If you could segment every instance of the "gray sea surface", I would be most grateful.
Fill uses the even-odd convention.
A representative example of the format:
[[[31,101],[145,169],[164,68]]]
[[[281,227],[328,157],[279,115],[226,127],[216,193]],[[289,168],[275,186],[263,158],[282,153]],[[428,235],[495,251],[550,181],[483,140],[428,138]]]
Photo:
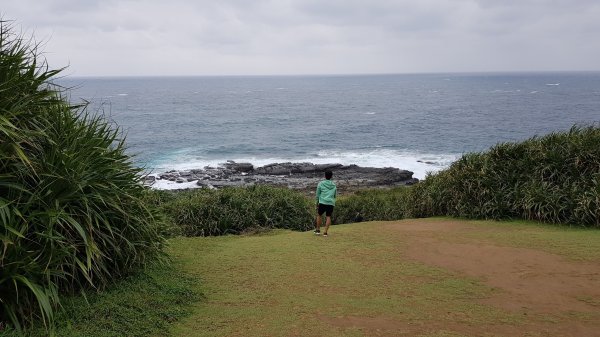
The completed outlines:
[[[200,168],[230,160],[250,162],[256,165],[285,161],[323,163],[335,162],[377,167],[393,166],[414,171],[417,178],[423,178],[427,172],[444,168],[463,153],[485,150],[499,142],[519,141],[530,137],[568,129],[575,124],[588,125],[600,122],[600,72],[559,72],[555,73],[437,74],[330,76],[175,77],[145,77],[100,78],[67,77],[58,81],[69,88],[72,102],[90,101],[89,111],[102,113],[120,126],[126,134],[129,153],[135,154],[135,162],[153,173],[174,169]]]

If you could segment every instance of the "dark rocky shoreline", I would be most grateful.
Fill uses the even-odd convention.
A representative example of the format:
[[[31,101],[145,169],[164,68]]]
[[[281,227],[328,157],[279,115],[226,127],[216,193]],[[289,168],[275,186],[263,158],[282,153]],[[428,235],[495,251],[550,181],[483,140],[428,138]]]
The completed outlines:
[[[257,184],[262,184],[286,187],[307,192],[312,191],[323,177],[326,170],[334,171],[333,179],[340,190],[351,191],[367,188],[386,188],[405,185],[411,185],[419,181],[413,177],[413,172],[390,167],[382,168],[362,167],[355,165],[302,163],[275,163],[256,168],[251,163],[238,163],[229,161],[218,167],[205,167],[201,169],[196,169],[179,171],[175,170],[147,177],[145,183],[153,186],[157,181],[164,180],[175,183],[187,183],[189,189],[189,182],[196,182],[194,187],[217,188],[236,186],[251,186]]]

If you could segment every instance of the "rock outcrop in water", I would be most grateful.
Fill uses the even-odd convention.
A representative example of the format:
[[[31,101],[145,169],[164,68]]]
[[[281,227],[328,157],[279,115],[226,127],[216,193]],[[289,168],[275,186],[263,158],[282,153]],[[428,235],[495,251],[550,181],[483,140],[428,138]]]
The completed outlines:
[[[146,178],[146,183],[151,186],[158,180],[166,180],[177,183],[190,182],[196,181],[197,187],[218,188],[230,186],[249,186],[257,184],[263,184],[286,187],[304,191],[310,193],[322,179],[326,170],[331,170],[334,174],[333,179],[341,190],[351,191],[366,188],[383,188],[413,184],[419,180],[413,177],[413,172],[390,167],[384,168],[361,167],[356,165],[302,163],[275,163],[255,168],[251,163],[238,163],[229,161],[216,168],[210,167],[181,171],[170,171]]]

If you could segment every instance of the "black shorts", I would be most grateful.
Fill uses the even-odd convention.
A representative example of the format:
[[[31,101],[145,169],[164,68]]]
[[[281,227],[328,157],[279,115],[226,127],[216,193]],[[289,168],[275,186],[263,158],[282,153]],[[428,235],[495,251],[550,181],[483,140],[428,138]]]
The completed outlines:
[[[318,215],[322,216],[324,212],[326,215],[327,216],[331,216],[334,208],[334,206],[332,205],[323,204],[319,203],[318,208]]]

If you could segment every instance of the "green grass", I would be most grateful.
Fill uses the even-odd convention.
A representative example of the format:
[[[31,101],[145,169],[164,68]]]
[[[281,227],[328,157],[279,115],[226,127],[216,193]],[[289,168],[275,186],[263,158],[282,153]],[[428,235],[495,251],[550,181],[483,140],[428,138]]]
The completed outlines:
[[[199,278],[198,290],[206,294],[206,299],[195,304],[193,315],[173,327],[173,335],[203,336],[363,336],[364,331],[355,328],[338,326],[330,322],[349,317],[364,317],[417,325],[434,320],[439,325],[455,322],[468,325],[505,324],[520,324],[523,317],[480,304],[476,300],[488,297],[494,290],[474,279],[445,270],[410,261],[404,255],[406,241],[399,235],[379,232],[380,223],[363,223],[333,227],[330,238],[317,237],[305,232],[275,231],[268,235],[239,237],[229,236],[210,238],[179,238],[174,240],[171,253],[187,271]],[[433,329],[431,336],[451,336],[451,334]]]
[[[469,224],[480,226],[483,230],[479,230],[463,233],[459,236],[454,237],[454,240],[465,241],[483,240],[502,245],[507,245],[519,248],[532,248],[563,256],[571,260],[584,261],[600,261],[600,230],[589,228],[550,225],[533,221],[519,220],[517,221],[468,221]],[[437,218],[441,221],[448,218]],[[433,217],[428,221],[434,221]]]
[[[407,248],[415,242],[415,236],[432,238],[439,242],[492,244],[500,246],[525,247],[557,254],[575,260],[600,261],[600,231],[556,226],[523,221],[500,222],[459,220],[447,218],[408,220],[415,224],[443,221],[458,221],[466,224],[466,229],[454,231],[428,231],[411,232],[386,229],[390,222],[366,222],[331,227],[331,237],[316,237],[311,233],[278,229],[253,235],[229,235],[214,237],[180,237],[169,240],[168,253],[174,263],[169,267],[153,267],[145,272],[121,281],[103,293],[88,295],[89,307],[81,297],[69,298],[63,301],[66,310],[57,317],[56,336],[353,336],[432,336],[446,337],[479,335],[496,336],[489,326],[508,327],[516,331],[531,324],[556,325],[574,321],[590,324],[600,318],[598,314],[584,312],[540,313],[508,312],[481,301],[494,296],[500,290],[492,288],[479,279],[456,272],[415,262],[406,255]],[[594,307],[600,304],[593,296],[579,296],[578,300]],[[30,331],[29,336],[45,336],[45,329]],[[13,337],[17,334],[0,333],[1,337]]]
[[[190,314],[191,303],[200,299],[201,295],[192,289],[197,281],[186,274],[175,264],[172,266],[156,265],[143,272],[120,281],[102,293],[87,294],[87,302],[83,296],[68,297],[63,299],[62,303],[65,310],[57,314],[55,335],[62,337],[79,337],[90,336],[107,337],[164,335],[170,325]],[[45,328],[37,327],[21,335],[14,332],[0,332],[0,336],[5,337],[28,336],[44,336],[48,334]]]

